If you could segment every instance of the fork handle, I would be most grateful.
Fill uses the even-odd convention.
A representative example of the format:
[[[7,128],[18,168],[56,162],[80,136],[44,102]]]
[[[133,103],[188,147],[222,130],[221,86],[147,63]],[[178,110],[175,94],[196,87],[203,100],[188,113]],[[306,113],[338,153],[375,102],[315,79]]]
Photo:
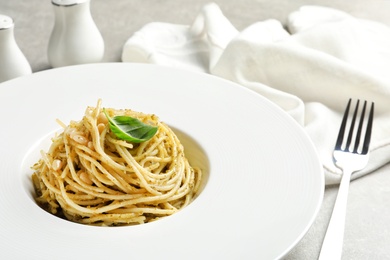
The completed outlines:
[[[319,256],[319,260],[334,260],[341,259],[343,242],[346,212],[349,187],[352,171],[344,169],[338,192],[333,210],[327,230],[325,236]]]

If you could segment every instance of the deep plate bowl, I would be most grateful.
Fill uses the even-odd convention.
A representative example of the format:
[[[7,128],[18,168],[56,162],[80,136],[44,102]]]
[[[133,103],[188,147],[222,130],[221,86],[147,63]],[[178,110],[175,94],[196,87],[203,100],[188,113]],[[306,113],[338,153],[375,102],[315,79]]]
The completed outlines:
[[[110,63],[66,67],[37,73],[0,84],[0,106],[2,113],[0,157],[0,236],[2,245],[0,259],[78,259],[84,257],[91,259],[105,259],[117,257],[133,259],[278,259],[291,250],[305,234],[315,219],[323,198],[324,184],[322,168],[312,143],[299,125],[283,111],[261,96],[234,83],[212,76],[152,65],[123,63]],[[81,119],[87,106],[95,106],[100,97],[104,107],[127,108],[147,113],[153,113],[176,130],[183,140],[189,159],[207,169],[207,180],[201,193],[188,207],[175,214],[152,223],[122,227],[97,227],[78,224],[58,218],[44,211],[35,204],[33,197],[30,166],[39,156],[39,150],[44,147],[52,134],[59,128],[54,119],[59,119],[65,123]]]

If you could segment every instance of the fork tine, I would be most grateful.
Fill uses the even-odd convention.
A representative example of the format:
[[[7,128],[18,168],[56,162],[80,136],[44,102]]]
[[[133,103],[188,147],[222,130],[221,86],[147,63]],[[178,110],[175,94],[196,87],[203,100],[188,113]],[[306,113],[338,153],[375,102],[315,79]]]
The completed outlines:
[[[351,99],[349,99],[348,103],[343,116],[342,123],[341,123],[337,139],[335,147],[336,150],[341,150],[342,142],[343,144],[344,135],[346,124],[348,117],[350,105],[351,103]]]
[[[369,149],[369,144],[370,144],[372,128],[374,112],[374,102],[372,102],[371,104],[370,113],[369,111],[369,116],[367,124],[365,136],[362,150],[362,154],[367,154]]]
[[[367,101],[365,101],[363,106],[361,114],[360,119],[356,136],[355,140],[355,144],[353,150],[354,153],[357,153],[358,151],[359,146],[360,142],[362,129],[365,113]],[[357,112],[356,110],[355,113]]]
[[[345,148],[345,150],[349,150],[352,140],[354,129],[356,119],[359,106],[360,101],[358,99],[356,105],[353,115],[352,121],[350,125],[350,128],[347,141]]]

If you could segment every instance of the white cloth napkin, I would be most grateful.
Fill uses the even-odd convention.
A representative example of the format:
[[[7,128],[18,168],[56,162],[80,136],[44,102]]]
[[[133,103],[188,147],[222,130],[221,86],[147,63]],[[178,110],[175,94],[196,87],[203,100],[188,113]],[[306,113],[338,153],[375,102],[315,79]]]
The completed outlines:
[[[204,6],[191,25],[181,25],[156,22],[147,24],[128,39],[123,48],[122,61],[152,63],[208,73],[236,82],[255,91],[274,102],[299,122],[313,141],[324,166],[326,185],[340,182],[341,171],[333,165],[332,152],[344,109],[349,98],[375,101],[375,116],[373,134],[370,148],[371,152],[369,164],[365,169],[352,175],[354,179],[371,172],[387,163],[390,158],[390,28],[382,24],[367,20],[358,19],[344,12],[319,6],[304,6],[289,15],[287,24],[288,32],[278,20],[268,20],[256,22],[242,31],[238,31],[223,14],[217,4],[211,3]]]

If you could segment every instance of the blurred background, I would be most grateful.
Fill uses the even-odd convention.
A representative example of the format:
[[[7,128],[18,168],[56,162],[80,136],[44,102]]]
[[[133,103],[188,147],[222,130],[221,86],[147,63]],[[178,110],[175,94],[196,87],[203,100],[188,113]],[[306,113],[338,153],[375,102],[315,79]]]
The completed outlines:
[[[212,2],[207,0],[95,0],[91,0],[91,14],[105,41],[105,49],[104,62],[119,62],[123,45],[129,37],[147,23],[156,21],[187,25],[191,24],[203,5]],[[296,0],[292,1],[284,0],[215,0],[228,20],[240,31],[255,22],[270,19],[276,19],[284,23],[289,13],[296,10],[303,5],[320,5],[339,9],[360,18],[376,20],[390,26],[390,0],[346,0],[342,1],[332,0]],[[31,65],[33,72],[50,68],[47,57],[47,48],[50,35],[54,22],[53,8],[50,0],[38,0],[20,1],[0,0],[0,13],[12,17],[15,23],[15,40]]]

